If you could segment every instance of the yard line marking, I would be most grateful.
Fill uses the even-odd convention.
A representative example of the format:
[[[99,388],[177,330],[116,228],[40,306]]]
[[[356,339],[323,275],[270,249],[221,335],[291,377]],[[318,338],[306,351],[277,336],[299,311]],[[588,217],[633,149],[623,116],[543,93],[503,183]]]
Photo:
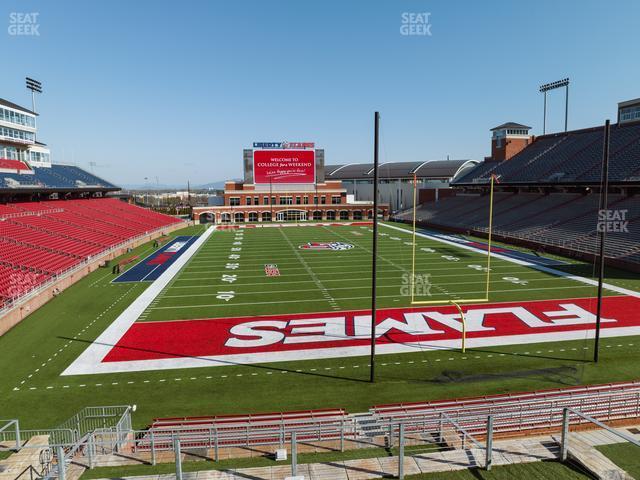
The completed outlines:
[[[193,282],[197,282],[197,285],[173,285],[167,290],[180,289],[189,289],[208,288],[226,286],[229,284],[217,282],[213,283],[205,283],[201,280],[214,279],[218,279],[218,276],[195,279],[188,279]],[[350,276],[340,275],[344,278],[332,278],[323,280],[324,283],[345,282],[353,282],[361,279],[361,276]],[[518,270],[511,271],[493,272],[497,275],[507,275],[518,274],[521,276],[530,274],[535,275],[539,273],[534,271],[529,272]],[[278,280],[274,285],[313,283],[312,280],[302,280],[282,281]],[[243,282],[234,282],[234,286],[239,286],[243,287],[250,286],[265,286],[264,282]],[[379,268],[377,277],[380,279],[397,279],[397,275],[381,275],[381,273],[390,272],[396,270],[380,270]],[[563,279],[552,277],[544,277],[537,279],[527,279],[531,281],[551,280],[555,281]],[[460,273],[454,273],[450,274],[438,274],[438,278],[447,277],[459,277]],[[264,278],[264,274],[253,276],[244,275],[243,278]],[[366,271],[356,272],[348,272],[351,273],[365,273],[370,272],[370,269]],[[441,269],[447,271],[455,270],[454,266],[450,269]],[[484,277],[484,272],[477,272]],[[286,276],[300,276],[296,274],[290,275]],[[430,273],[436,270],[429,270]],[[474,272],[469,272],[471,276]]]
[[[234,296],[249,295],[253,296],[262,293],[276,294],[283,293],[291,293],[291,289],[283,290],[269,290],[261,289],[257,291],[236,292]],[[446,295],[458,296],[457,293],[451,293],[442,286],[447,285],[476,285],[479,283],[477,282],[461,282],[441,283],[433,284],[436,288],[442,291]],[[372,287],[365,285],[355,285],[346,287],[327,287],[327,292],[323,292],[323,295],[330,296],[328,292],[333,291],[348,290],[369,289]],[[171,295],[164,295],[162,299],[175,298],[204,297],[215,296],[215,293],[202,293]],[[546,277],[548,278],[532,279],[528,280],[529,283],[538,282],[561,281],[562,279],[555,277]],[[401,283],[393,284],[379,285],[377,289],[397,289],[404,285]],[[491,283],[512,283],[511,281],[500,279],[495,279]],[[312,292],[317,291],[317,289],[296,289],[295,292]],[[299,284],[303,282],[286,282]],[[245,285],[233,284],[237,287]],[[354,279],[348,279],[348,281],[354,281]],[[259,284],[264,287],[266,284]],[[450,275],[454,277],[459,275]],[[279,283],[273,285],[281,285]]]
[[[317,299],[288,300],[276,301],[252,302],[236,303],[232,305],[220,304],[187,305],[169,306],[162,306],[151,308],[149,310],[165,310],[191,308],[207,308],[234,307],[254,305],[268,305],[290,303],[327,302],[325,298]],[[574,289],[584,288],[585,287],[577,284],[572,286],[563,286],[547,287],[520,289],[517,291],[521,292],[547,290]],[[369,299],[371,296],[361,296],[357,297],[341,297],[340,300],[352,300]],[[493,293],[514,293],[512,288],[507,290],[492,290]],[[463,292],[468,295],[483,293],[485,290]],[[378,295],[377,298],[396,298],[398,295]]]
[[[278,229],[292,250],[294,251],[295,255],[313,280],[316,285],[327,299],[329,299],[335,303],[335,299],[331,296],[327,289],[324,285],[318,278],[313,270],[309,266],[297,249],[292,243],[288,236],[284,233],[284,229],[280,228]]]

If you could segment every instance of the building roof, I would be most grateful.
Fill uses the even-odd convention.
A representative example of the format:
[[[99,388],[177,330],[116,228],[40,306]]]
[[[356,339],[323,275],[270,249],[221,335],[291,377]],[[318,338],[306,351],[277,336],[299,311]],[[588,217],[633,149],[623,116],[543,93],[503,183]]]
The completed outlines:
[[[500,130],[509,128],[510,129],[531,129],[532,127],[524,125],[519,123],[513,122],[508,122],[493,128],[489,130],[491,131]]]
[[[640,98],[637,98],[635,99],[619,102],[617,107],[622,108],[638,104],[640,103]]]
[[[379,165],[379,177],[383,179],[391,179],[410,178],[415,174],[420,178],[432,178],[436,179],[449,178],[453,178],[461,170],[477,165],[479,162],[475,160],[462,159],[460,160],[438,160],[403,162],[384,162]],[[373,178],[373,163],[351,163],[353,164],[335,165],[325,165],[325,178],[328,180],[346,180],[369,179]]]
[[[3,106],[17,110],[33,115],[38,115],[38,114],[30,110],[16,104],[7,100],[0,98],[0,106]]]
[[[121,190],[117,186],[99,177],[76,166],[60,164],[53,164],[49,167],[33,167],[32,174],[0,173],[0,194],[10,193],[14,194],[24,192],[63,191],[67,192],[100,191],[112,191]]]

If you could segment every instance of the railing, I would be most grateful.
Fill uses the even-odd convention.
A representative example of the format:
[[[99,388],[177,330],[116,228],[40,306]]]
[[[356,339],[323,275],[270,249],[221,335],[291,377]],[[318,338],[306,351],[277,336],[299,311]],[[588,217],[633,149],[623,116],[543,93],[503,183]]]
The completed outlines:
[[[179,438],[184,448],[208,448],[214,450],[214,459],[218,460],[218,448],[245,447],[263,445],[276,445],[283,446],[291,432],[296,432],[299,441],[332,441],[339,440],[343,451],[346,438],[356,439],[357,435],[354,421],[348,418],[327,422],[301,421],[297,423],[276,425],[259,425],[247,423],[232,425],[216,425],[192,426],[146,430],[134,433],[136,439],[133,445],[133,453],[150,452],[153,460],[157,451],[169,451],[173,449],[173,442],[175,438]]]
[[[21,440],[20,433],[19,420],[15,419],[8,420],[0,420],[0,424],[5,424],[0,427],[0,438],[4,441],[8,441],[4,438],[11,432],[9,429],[13,428],[13,440],[15,443],[15,450],[19,449],[21,445]]]
[[[566,461],[568,454],[570,425],[590,423],[606,431],[607,433],[632,444],[640,447],[640,441],[639,441],[631,436],[617,430],[590,416],[581,411],[571,408],[564,408],[562,416],[562,425],[561,448],[560,457],[562,461]]]
[[[0,214],[0,221],[1,221],[13,218],[18,218],[32,216],[38,216],[64,212],[64,209],[60,208],[55,208],[53,209],[49,209],[37,211],[22,211],[11,213]]]
[[[30,465],[15,477],[15,480],[23,480],[27,478],[30,480],[36,480],[44,478],[45,474],[39,471],[31,465]]]
[[[79,437],[74,430],[66,428],[67,429],[52,428],[54,429],[39,429],[18,430],[14,432],[4,432],[0,433],[0,440],[7,442],[15,442],[17,446],[22,441],[30,438],[34,436],[48,436],[51,444],[73,445],[79,441]],[[20,444],[20,448],[24,446]]]
[[[442,413],[447,414],[466,429],[474,433],[482,432],[487,414],[494,416],[494,428],[497,433],[512,434],[535,430],[556,429],[561,426],[563,409],[567,407],[578,409],[602,421],[609,421],[640,417],[640,385],[636,381],[622,384],[601,385],[571,389],[535,392],[517,397],[503,396],[436,402],[432,404],[421,404],[376,407],[371,411],[380,423],[396,423],[405,419],[416,420],[425,432],[436,427]]]

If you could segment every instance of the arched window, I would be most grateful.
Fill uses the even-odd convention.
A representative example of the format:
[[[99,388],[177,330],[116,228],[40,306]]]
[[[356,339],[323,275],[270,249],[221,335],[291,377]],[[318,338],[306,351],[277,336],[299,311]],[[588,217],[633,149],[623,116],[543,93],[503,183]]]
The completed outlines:
[[[205,212],[199,215],[199,224],[215,223],[215,214],[214,214],[210,212]]]

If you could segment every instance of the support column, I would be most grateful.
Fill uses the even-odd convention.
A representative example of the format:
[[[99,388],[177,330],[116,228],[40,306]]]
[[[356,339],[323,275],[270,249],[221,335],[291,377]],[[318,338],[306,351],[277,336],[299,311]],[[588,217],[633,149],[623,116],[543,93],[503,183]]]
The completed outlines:
[[[173,441],[174,445],[175,460],[176,474],[176,480],[182,480],[182,466],[180,441],[179,437],[175,436]]]
[[[293,477],[297,477],[297,436],[296,432],[292,432],[291,435],[291,472]]]
[[[405,435],[405,426],[402,422],[399,426],[399,447],[398,470],[398,476],[399,480],[404,480],[404,457]]]

